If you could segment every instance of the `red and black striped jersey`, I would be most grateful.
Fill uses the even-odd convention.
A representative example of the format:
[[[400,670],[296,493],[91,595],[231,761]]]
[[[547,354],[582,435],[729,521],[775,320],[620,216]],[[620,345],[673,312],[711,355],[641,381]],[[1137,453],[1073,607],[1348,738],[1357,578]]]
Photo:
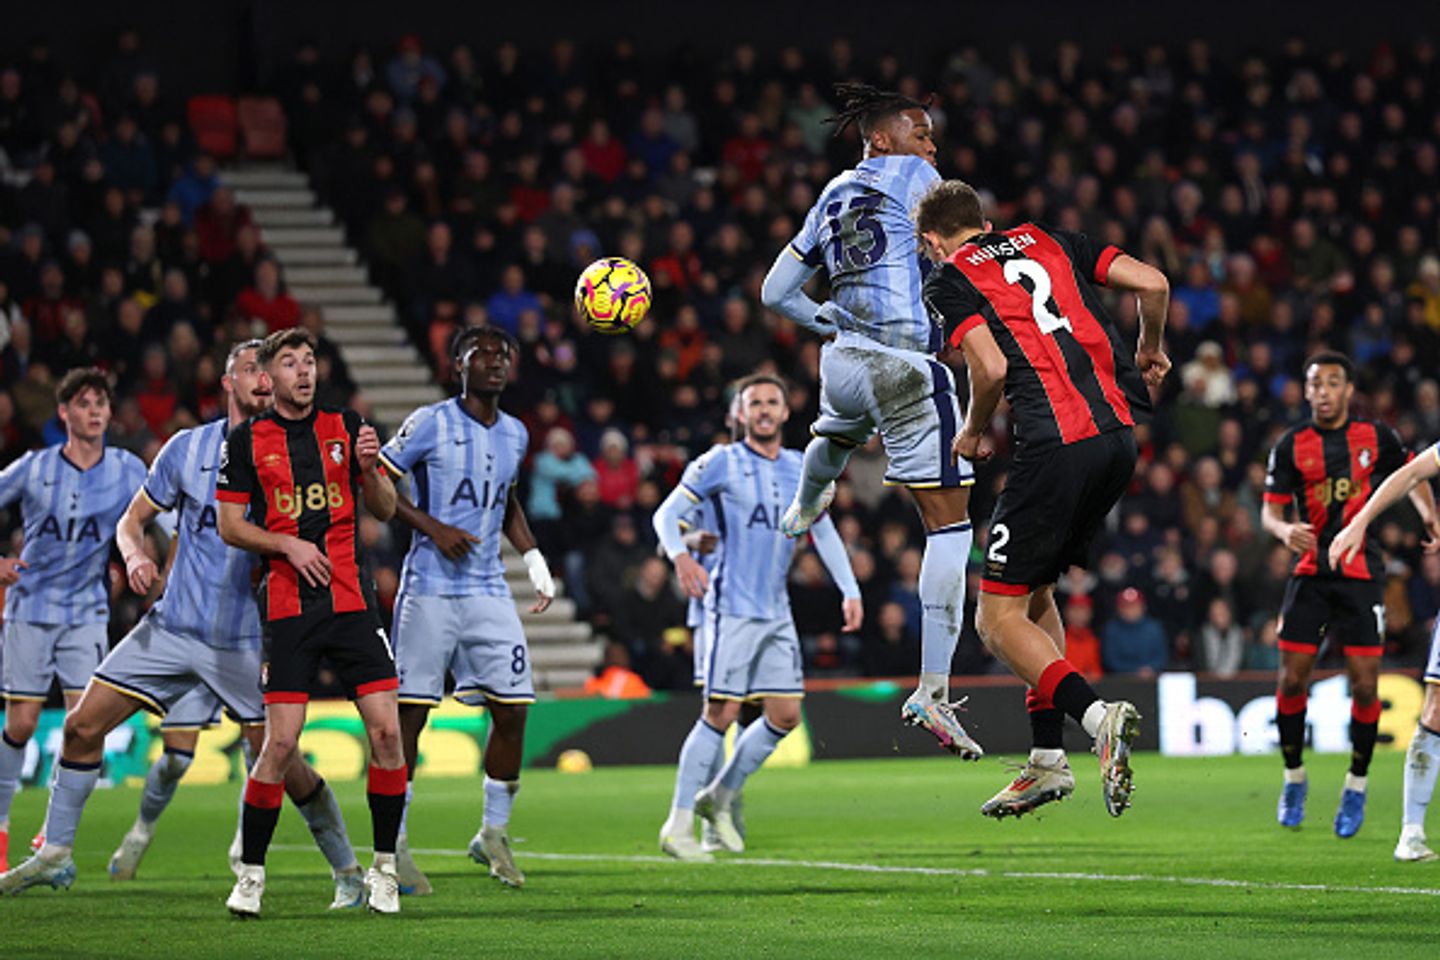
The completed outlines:
[[[1134,427],[1137,415],[1148,415],[1152,408],[1147,389],[1133,361],[1134,349],[1123,344],[1116,326],[1101,303],[1092,284],[1104,284],[1111,264],[1121,252],[1117,246],[1095,244],[1084,234],[1053,230],[1028,222],[1001,233],[982,234],[969,241],[927,279],[924,290],[926,306],[951,347],[959,347],[965,335],[981,322],[988,326],[1008,362],[1004,394],[1011,407],[1017,447],[1069,444],[1111,431]]]
[[[353,449],[363,419],[355,411],[315,408],[305,418],[290,421],[272,410],[231,430],[222,448],[215,495],[222,502],[248,504],[250,521],[272,532],[297,536],[318,546],[331,562],[332,573],[329,587],[310,587],[284,557],[266,557],[260,609],[267,622],[314,613],[340,613],[366,610],[370,596],[363,578],[357,507],[361,484],[361,470]]]
[[[1287,505],[1293,502],[1300,517],[1314,528],[1318,547],[1301,555],[1294,569],[1295,576],[1376,580],[1383,576],[1384,564],[1377,538],[1367,535],[1364,550],[1338,570],[1330,566],[1328,555],[1330,542],[1361,509],[1374,489],[1411,457],[1396,433],[1386,425],[1363,419],[1352,419],[1342,426],[1326,430],[1310,422],[1293,428],[1283,435],[1270,454],[1264,498],[1267,503]]]

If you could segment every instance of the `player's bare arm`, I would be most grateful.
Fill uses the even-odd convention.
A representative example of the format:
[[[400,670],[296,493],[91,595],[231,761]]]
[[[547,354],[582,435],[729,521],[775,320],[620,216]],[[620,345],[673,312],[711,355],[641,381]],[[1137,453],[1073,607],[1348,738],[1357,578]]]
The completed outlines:
[[[315,544],[297,537],[270,532],[246,519],[247,505],[220,501],[217,525],[220,537],[227,545],[265,556],[282,558],[293,566],[311,588],[329,585],[331,577],[331,562]]]
[[[397,490],[395,516],[409,526],[428,537],[446,559],[453,561],[463,560],[480,540],[468,531],[440,521],[418,507]]]
[[[538,598],[529,610],[533,613],[539,613],[548,608],[555,595],[555,585],[545,560],[538,547],[515,489],[512,487],[508,495],[503,525],[504,535],[515,548],[522,553],[533,586]]]
[[[117,547],[125,563],[128,582],[132,591],[141,596],[145,596],[161,577],[159,569],[144,547],[144,532],[146,527],[158,517],[161,511],[153,505],[142,489],[136,493],[117,525],[116,538]]]
[[[366,508],[374,517],[382,522],[387,522],[395,515],[397,495],[394,485],[389,476],[379,469],[380,444],[377,433],[372,426],[367,424],[360,427],[356,439],[355,452],[361,471],[363,497]]]
[[[1337,567],[1350,560],[1363,549],[1366,531],[1371,522],[1389,507],[1408,494],[1414,499],[1414,493],[1421,489],[1430,494],[1429,481],[1440,473],[1440,462],[1433,453],[1427,451],[1387,478],[1367,500],[1361,510],[1332,540],[1329,550],[1330,564]],[[1434,525],[1434,502],[1432,493],[1428,498],[1431,512],[1427,522],[1427,531],[1430,537],[1425,546],[1427,553],[1440,552],[1440,538]]]
[[[1163,349],[1163,336],[1169,301],[1169,283],[1164,273],[1152,266],[1126,254],[1119,254],[1111,264],[1105,282],[1107,286],[1136,293],[1139,307],[1140,336],[1135,359],[1137,366],[1149,385],[1158,386],[1170,370],[1171,364]]]
[[[996,410],[1003,395],[1008,363],[993,335],[985,324],[979,324],[970,330],[961,341],[961,349],[965,357],[970,381],[970,401],[963,427],[956,437],[952,449],[954,456],[977,462],[988,460],[993,454],[993,450],[982,446],[982,440],[988,432]]]
[[[1317,542],[1313,526],[1308,523],[1288,521],[1287,508],[1284,504],[1266,502],[1263,506],[1261,517],[1263,528],[1297,554],[1302,554],[1314,548]]]

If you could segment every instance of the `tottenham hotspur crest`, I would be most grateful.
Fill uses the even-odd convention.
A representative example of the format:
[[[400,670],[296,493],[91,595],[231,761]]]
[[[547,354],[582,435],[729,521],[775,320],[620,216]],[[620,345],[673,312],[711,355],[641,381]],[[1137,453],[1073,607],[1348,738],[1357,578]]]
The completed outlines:
[[[345,458],[343,441],[337,440],[333,440],[328,443],[329,456],[333,463],[337,465],[343,464]]]
[[[1371,451],[1367,448],[1361,450],[1358,456],[1358,461],[1361,467],[1365,469],[1369,469],[1373,460]]]

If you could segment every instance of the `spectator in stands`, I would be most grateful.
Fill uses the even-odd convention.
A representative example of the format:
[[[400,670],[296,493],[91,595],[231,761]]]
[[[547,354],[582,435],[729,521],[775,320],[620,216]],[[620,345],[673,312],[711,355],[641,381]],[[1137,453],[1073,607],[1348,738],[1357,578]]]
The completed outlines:
[[[626,510],[633,504],[639,484],[639,468],[629,453],[629,444],[623,433],[617,430],[610,430],[603,435],[600,442],[600,455],[592,462],[593,474],[597,481],[601,502],[615,510]]]
[[[875,617],[876,626],[875,635],[864,644],[861,655],[861,670],[866,676],[879,677],[903,677],[913,673],[919,654],[919,639],[910,629],[909,618],[904,607],[897,603],[889,602],[881,605]]]
[[[1154,675],[1167,667],[1170,655],[1168,643],[1160,623],[1146,614],[1145,599],[1139,590],[1129,586],[1119,594],[1116,604],[1116,616],[1107,621],[1102,630],[1102,658],[1106,674],[1131,674],[1147,677]]]
[[[401,38],[397,46],[396,56],[386,65],[386,78],[390,91],[400,103],[408,104],[415,98],[422,81],[429,80],[437,87],[444,87],[446,80],[446,71],[436,60],[424,54],[421,39],[416,35],[410,34]]]
[[[519,328],[521,314],[527,311],[543,311],[543,305],[537,296],[526,287],[526,276],[519,265],[511,265],[504,268],[500,277],[500,288],[486,302],[486,310],[490,321],[513,335]]]
[[[574,438],[570,431],[558,426],[550,429],[544,436],[544,448],[533,460],[529,480],[529,495],[526,505],[526,515],[546,554],[554,553],[554,546],[564,541],[560,525],[565,514],[561,499],[583,483],[595,481],[596,473],[589,461],[577,452]]]
[[[200,255],[208,262],[213,264],[228,260],[236,252],[239,232],[252,223],[250,211],[244,206],[236,203],[234,194],[228,187],[220,186],[213,192],[209,201],[201,206],[196,216],[195,228],[199,241]]]
[[[1234,611],[1225,599],[1217,597],[1209,603],[1206,619],[1199,632],[1199,668],[1222,677],[1232,677],[1242,666],[1246,645],[1244,633],[1236,622]]]
[[[282,288],[279,264],[268,258],[259,261],[256,266],[254,285],[242,291],[236,299],[236,307],[241,316],[249,320],[259,328],[261,336],[300,325],[301,311],[299,303]]]
[[[173,183],[167,198],[178,204],[184,222],[188,225],[193,223],[196,214],[212,197],[215,191],[221,187],[214,158],[207,154],[202,153],[195,156],[187,173]]]
[[[1085,594],[1071,595],[1065,605],[1063,616],[1066,658],[1083,676],[1092,681],[1102,676],[1104,671],[1100,641],[1091,627],[1094,611],[1092,598]]]

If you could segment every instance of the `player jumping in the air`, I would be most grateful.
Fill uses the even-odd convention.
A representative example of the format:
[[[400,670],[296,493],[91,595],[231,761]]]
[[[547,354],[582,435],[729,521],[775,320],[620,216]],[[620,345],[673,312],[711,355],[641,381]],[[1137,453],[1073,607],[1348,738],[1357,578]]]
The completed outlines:
[[[394,847],[404,806],[406,773],[397,717],[395,664],[364,569],[359,540],[358,498],[383,523],[395,513],[395,490],[378,466],[379,440],[356,412],[315,407],[316,369],[313,338],[300,328],[274,333],[263,341],[257,357],[272,385],[274,409],[231,430],[221,448],[216,488],[219,533],[225,543],[263,556],[265,573],[259,596],[265,661],[261,669],[267,720],[264,743],[247,780],[242,818],[242,865],[226,907],[239,916],[259,916],[265,880],[265,856],[278,819],[285,775],[295,757],[312,684],[322,658],[328,658],[363,720],[371,750],[368,783],[375,861],[364,877],[369,909],[386,914],[400,911]]]
[[[142,707],[166,715],[188,703],[196,726],[211,722],[211,703],[224,704],[239,723],[252,754],[260,753],[265,713],[260,688],[260,622],[250,584],[255,557],[224,545],[218,534],[214,493],[220,446],[227,432],[270,407],[270,385],[255,356],[259,341],[249,341],[231,350],[222,382],[228,401],[228,418],[175,434],[165,445],[117,526],[117,544],[126,563],[130,586],[143,597],[156,583],[160,572],[143,547],[143,529],[162,512],[177,511],[176,541],[163,594],[143,619],[102,661],[77,705],[66,717],[62,754],[48,805],[45,842],[38,854],[0,877],[0,894],[15,893],[32,886],[69,887],[76,874],[70,853],[81,814],[99,775],[106,735]],[[361,876],[333,792],[305,761],[298,757],[286,774],[286,790],[296,803],[335,873],[335,908],[363,904]],[[189,758],[173,752],[167,740],[167,750],[155,764],[181,769],[159,789],[148,776],[139,817],[110,862],[111,877],[131,880],[153,837],[154,826]]]
[[[705,615],[709,619],[702,714],[682,745],[671,811],[660,833],[661,850],[681,860],[712,860],[695,839],[694,815],[698,812],[715,827],[718,842],[730,852],[743,852],[744,842],[732,821],[733,796],[800,721],[800,701],[803,697],[802,655],[790,608],[785,578],[796,544],[780,530],[780,513],[799,480],[802,455],[781,446],[781,430],[789,415],[785,385],[774,376],[756,375],[742,381],[740,390],[745,436],[741,441],[716,446],[688,465],[678,486],[657,509],[652,522],[663,550],[674,564],[681,587],[689,597],[705,597]],[[827,516],[811,527],[816,551],[842,593],[843,630],[858,631],[864,618],[859,588],[838,533]],[[710,576],[685,547],[680,522],[692,505],[708,500],[720,540],[717,563]],[[738,737],[731,760],[711,778],[729,726],[734,723],[744,700],[764,698],[764,716]]]
[[[921,302],[922,276],[912,211],[922,195],[938,180],[931,121],[923,103],[858,82],[836,87],[845,105],[836,118],[839,131],[855,122],[865,143],[862,161],[827,184],[798,234],[778,257],[763,284],[764,305],[831,339],[821,350],[821,413],[804,456],[804,472],[794,500],[781,521],[786,534],[798,537],[827,508],[851,452],[879,430],[889,461],[886,483],[909,487],[928,534],[917,588],[923,610],[919,686],[902,706],[902,719],[929,730],[949,750],[966,759],[979,759],[983,751],[961,726],[949,701],[949,677],[962,623],[972,531],[968,511],[973,471],[968,461],[954,459],[951,448],[960,420],[953,373],[934,357],[942,343]],[[818,305],[801,288],[821,266],[828,271],[832,300]]]
[[[1321,353],[1310,358],[1305,365],[1305,393],[1312,419],[1284,433],[1270,455],[1262,517],[1263,527],[1299,556],[1286,589],[1278,627],[1280,656],[1276,722],[1286,774],[1276,814],[1281,826],[1298,827],[1303,822],[1308,786],[1303,760],[1309,681],[1323,642],[1342,645],[1350,687],[1352,758],[1333,825],[1337,837],[1354,837],[1364,820],[1368,769],[1375,746],[1382,707],[1378,697],[1378,678],[1383,645],[1383,561],[1379,544],[1372,538],[1338,564],[1332,563],[1331,542],[1344,525],[1359,514],[1377,484],[1407,463],[1408,453],[1395,433],[1383,424],[1349,416],[1354,387],[1352,362],[1341,353]],[[1428,484],[1414,486],[1409,495],[1429,530],[1435,530],[1435,502]],[[1301,519],[1289,523],[1286,513],[1293,502]]]
[[[3,634],[3,679],[0,690],[7,702],[3,730],[0,734],[0,869],[8,869],[9,811],[19,783],[26,745],[34,733],[53,681],[58,677],[67,709],[73,708],[108,647],[108,559],[116,524],[145,476],[144,462],[126,450],[107,446],[104,438],[111,418],[112,391],[105,373],[93,367],[69,371],[57,387],[58,414],[68,434],[65,443],[25,454],[0,473],[0,506],[20,501],[25,544],[18,558],[0,558],[0,585],[6,586]]]
[[[1423,707],[1407,751],[1403,787],[1402,830],[1393,855],[1396,860],[1406,862],[1433,861],[1438,855],[1428,846],[1424,824],[1426,810],[1433,795],[1440,764],[1440,692],[1440,619],[1432,632],[1430,656],[1424,676],[1425,692]],[[1395,502],[1421,488],[1429,489],[1430,483],[1440,472],[1440,444],[1436,444],[1386,479],[1331,542],[1328,553],[1330,569],[1341,570],[1361,560],[1370,545],[1365,538],[1368,526]],[[1432,513],[1428,519],[1426,553],[1440,552],[1440,524]]]
[[[1063,628],[1053,595],[1056,580],[1069,566],[1086,563],[1092,539],[1134,475],[1136,461],[1135,416],[1151,409],[1146,383],[1157,386],[1170,367],[1162,345],[1169,285],[1160,271],[1081,234],[1050,230],[1028,223],[997,233],[984,218],[978,194],[964,182],[946,181],[926,195],[915,213],[919,230],[932,255],[943,263],[926,281],[925,297],[949,344],[964,351],[972,391],[965,424],[954,444],[958,457],[987,459],[982,443],[1002,394],[1010,404],[1016,452],[992,518],[976,622],[986,646],[1028,685],[1034,750],[1022,775],[981,809],[991,815],[1019,814],[1072,793],[1075,784],[1061,745],[1064,714],[1072,715],[1095,740],[1108,811],[1118,817],[1128,805],[1131,791],[1130,746],[1138,731],[1139,714],[1129,702],[1104,703],[1063,655]],[[1137,292],[1142,326],[1133,362],[1091,284]]]
[[[485,750],[482,824],[469,845],[469,854],[505,884],[520,887],[525,878],[512,859],[507,828],[519,782],[526,716],[534,694],[528,646],[500,556],[502,535],[521,552],[537,596],[531,612],[544,612],[555,595],[555,585],[543,555],[538,550],[516,491],[529,433],[519,420],[498,408],[519,344],[497,327],[465,328],[456,338],[451,354],[461,386],[461,396],[415,410],[381,452],[381,463],[397,478],[412,475],[414,502],[398,497],[397,515],[416,531],[402,571],[394,621],[401,721],[407,764],[413,773],[428,713],[442,701],[447,670],[455,676],[455,697],[465,705],[489,708],[491,725]],[[408,855],[402,819],[401,882],[405,892],[429,893],[429,883]],[[406,787],[407,808],[413,791]]]

